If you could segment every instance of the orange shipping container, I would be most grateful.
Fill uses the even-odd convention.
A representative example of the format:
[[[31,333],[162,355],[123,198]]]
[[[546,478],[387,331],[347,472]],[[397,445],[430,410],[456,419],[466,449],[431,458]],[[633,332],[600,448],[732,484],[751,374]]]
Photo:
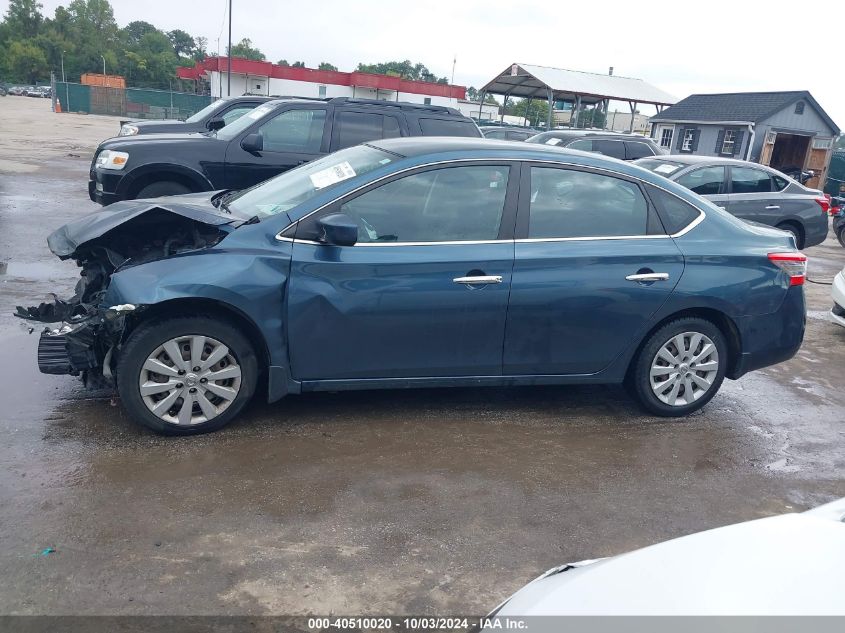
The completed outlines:
[[[124,76],[110,75],[106,75],[95,73],[86,73],[81,76],[81,84],[85,85],[105,87],[116,88],[126,88]]]

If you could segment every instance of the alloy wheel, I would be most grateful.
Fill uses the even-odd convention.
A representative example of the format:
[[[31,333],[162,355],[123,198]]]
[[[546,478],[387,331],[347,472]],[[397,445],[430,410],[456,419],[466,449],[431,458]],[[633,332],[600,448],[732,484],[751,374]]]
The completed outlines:
[[[710,390],[716,378],[719,367],[719,356],[715,343],[707,336],[698,332],[683,332],[672,337],[659,349],[652,361],[650,371],[650,386],[656,397],[665,404],[678,407],[688,405],[699,399]]]
[[[139,390],[144,403],[152,413],[167,423],[183,426],[189,426],[207,422],[215,418],[228,408],[238,395],[241,385],[241,368],[237,360],[226,345],[212,338],[200,335],[187,335],[171,339],[156,348],[147,358],[142,367],[139,378]]]

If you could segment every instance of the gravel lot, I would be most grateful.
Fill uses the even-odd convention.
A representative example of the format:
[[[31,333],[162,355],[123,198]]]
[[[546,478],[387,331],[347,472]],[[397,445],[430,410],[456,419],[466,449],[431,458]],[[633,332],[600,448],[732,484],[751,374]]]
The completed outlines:
[[[51,113],[49,99],[0,97],[0,380],[3,402],[0,418],[0,612],[4,614],[121,614],[482,613],[544,569],[564,562],[609,555],[712,527],[810,507],[845,495],[845,330],[828,322],[829,286],[808,283],[809,315],[806,340],[796,359],[730,382],[702,412],[682,422],[647,417],[617,388],[456,389],[304,395],[270,405],[256,402],[232,428],[199,438],[164,439],[139,429],[107,398],[92,398],[74,378],[39,375],[35,361],[36,336],[10,314],[16,304],[35,304],[50,292],[66,293],[76,281],[77,268],[50,255],[44,239],[58,225],[96,208],[86,197],[87,170],[96,142],[118,131],[117,118]],[[828,282],[845,263],[845,251],[832,239],[809,250],[811,279]]]

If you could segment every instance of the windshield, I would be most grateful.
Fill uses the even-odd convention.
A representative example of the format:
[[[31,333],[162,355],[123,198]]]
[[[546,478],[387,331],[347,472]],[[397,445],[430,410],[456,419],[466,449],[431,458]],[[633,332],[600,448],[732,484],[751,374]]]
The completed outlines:
[[[400,156],[366,145],[359,145],[339,151],[284,173],[252,188],[241,192],[227,202],[229,209],[240,215],[262,219],[284,212],[308,200],[323,190],[330,188],[343,181],[367,173],[397,160]]]
[[[635,164],[646,169],[667,177],[683,168],[688,166],[684,163],[654,158],[646,158],[635,161]]]
[[[186,119],[186,123],[196,123],[200,122],[208,116],[222,104],[224,100],[222,99],[218,99],[190,117]]]
[[[246,129],[253,125],[259,119],[269,112],[274,111],[274,106],[272,102],[257,107],[223,128],[217,132],[217,137],[224,140],[228,141],[233,139]]]

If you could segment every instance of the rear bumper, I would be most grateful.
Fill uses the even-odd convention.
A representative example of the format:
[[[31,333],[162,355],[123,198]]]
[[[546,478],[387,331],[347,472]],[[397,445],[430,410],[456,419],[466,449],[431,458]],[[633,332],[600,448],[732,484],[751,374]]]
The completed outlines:
[[[834,279],[831,292],[834,305],[830,313],[832,321],[845,328],[845,271],[837,274]]]
[[[746,373],[788,360],[796,354],[803,341],[806,323],[806,305],[802,286],[794,286],[787,290],[786,297],[778,310],[767,315],[742,317],[736,320],[741,346],[740,354],[736,365],[727,376],[732,379],[737,379]]]
[[[804,242],[804,248],[810,247],[820,244],[826,240],[829,229],[829,217],[825,212],[819,220],[805,223],[804,227],[805,231]]]

